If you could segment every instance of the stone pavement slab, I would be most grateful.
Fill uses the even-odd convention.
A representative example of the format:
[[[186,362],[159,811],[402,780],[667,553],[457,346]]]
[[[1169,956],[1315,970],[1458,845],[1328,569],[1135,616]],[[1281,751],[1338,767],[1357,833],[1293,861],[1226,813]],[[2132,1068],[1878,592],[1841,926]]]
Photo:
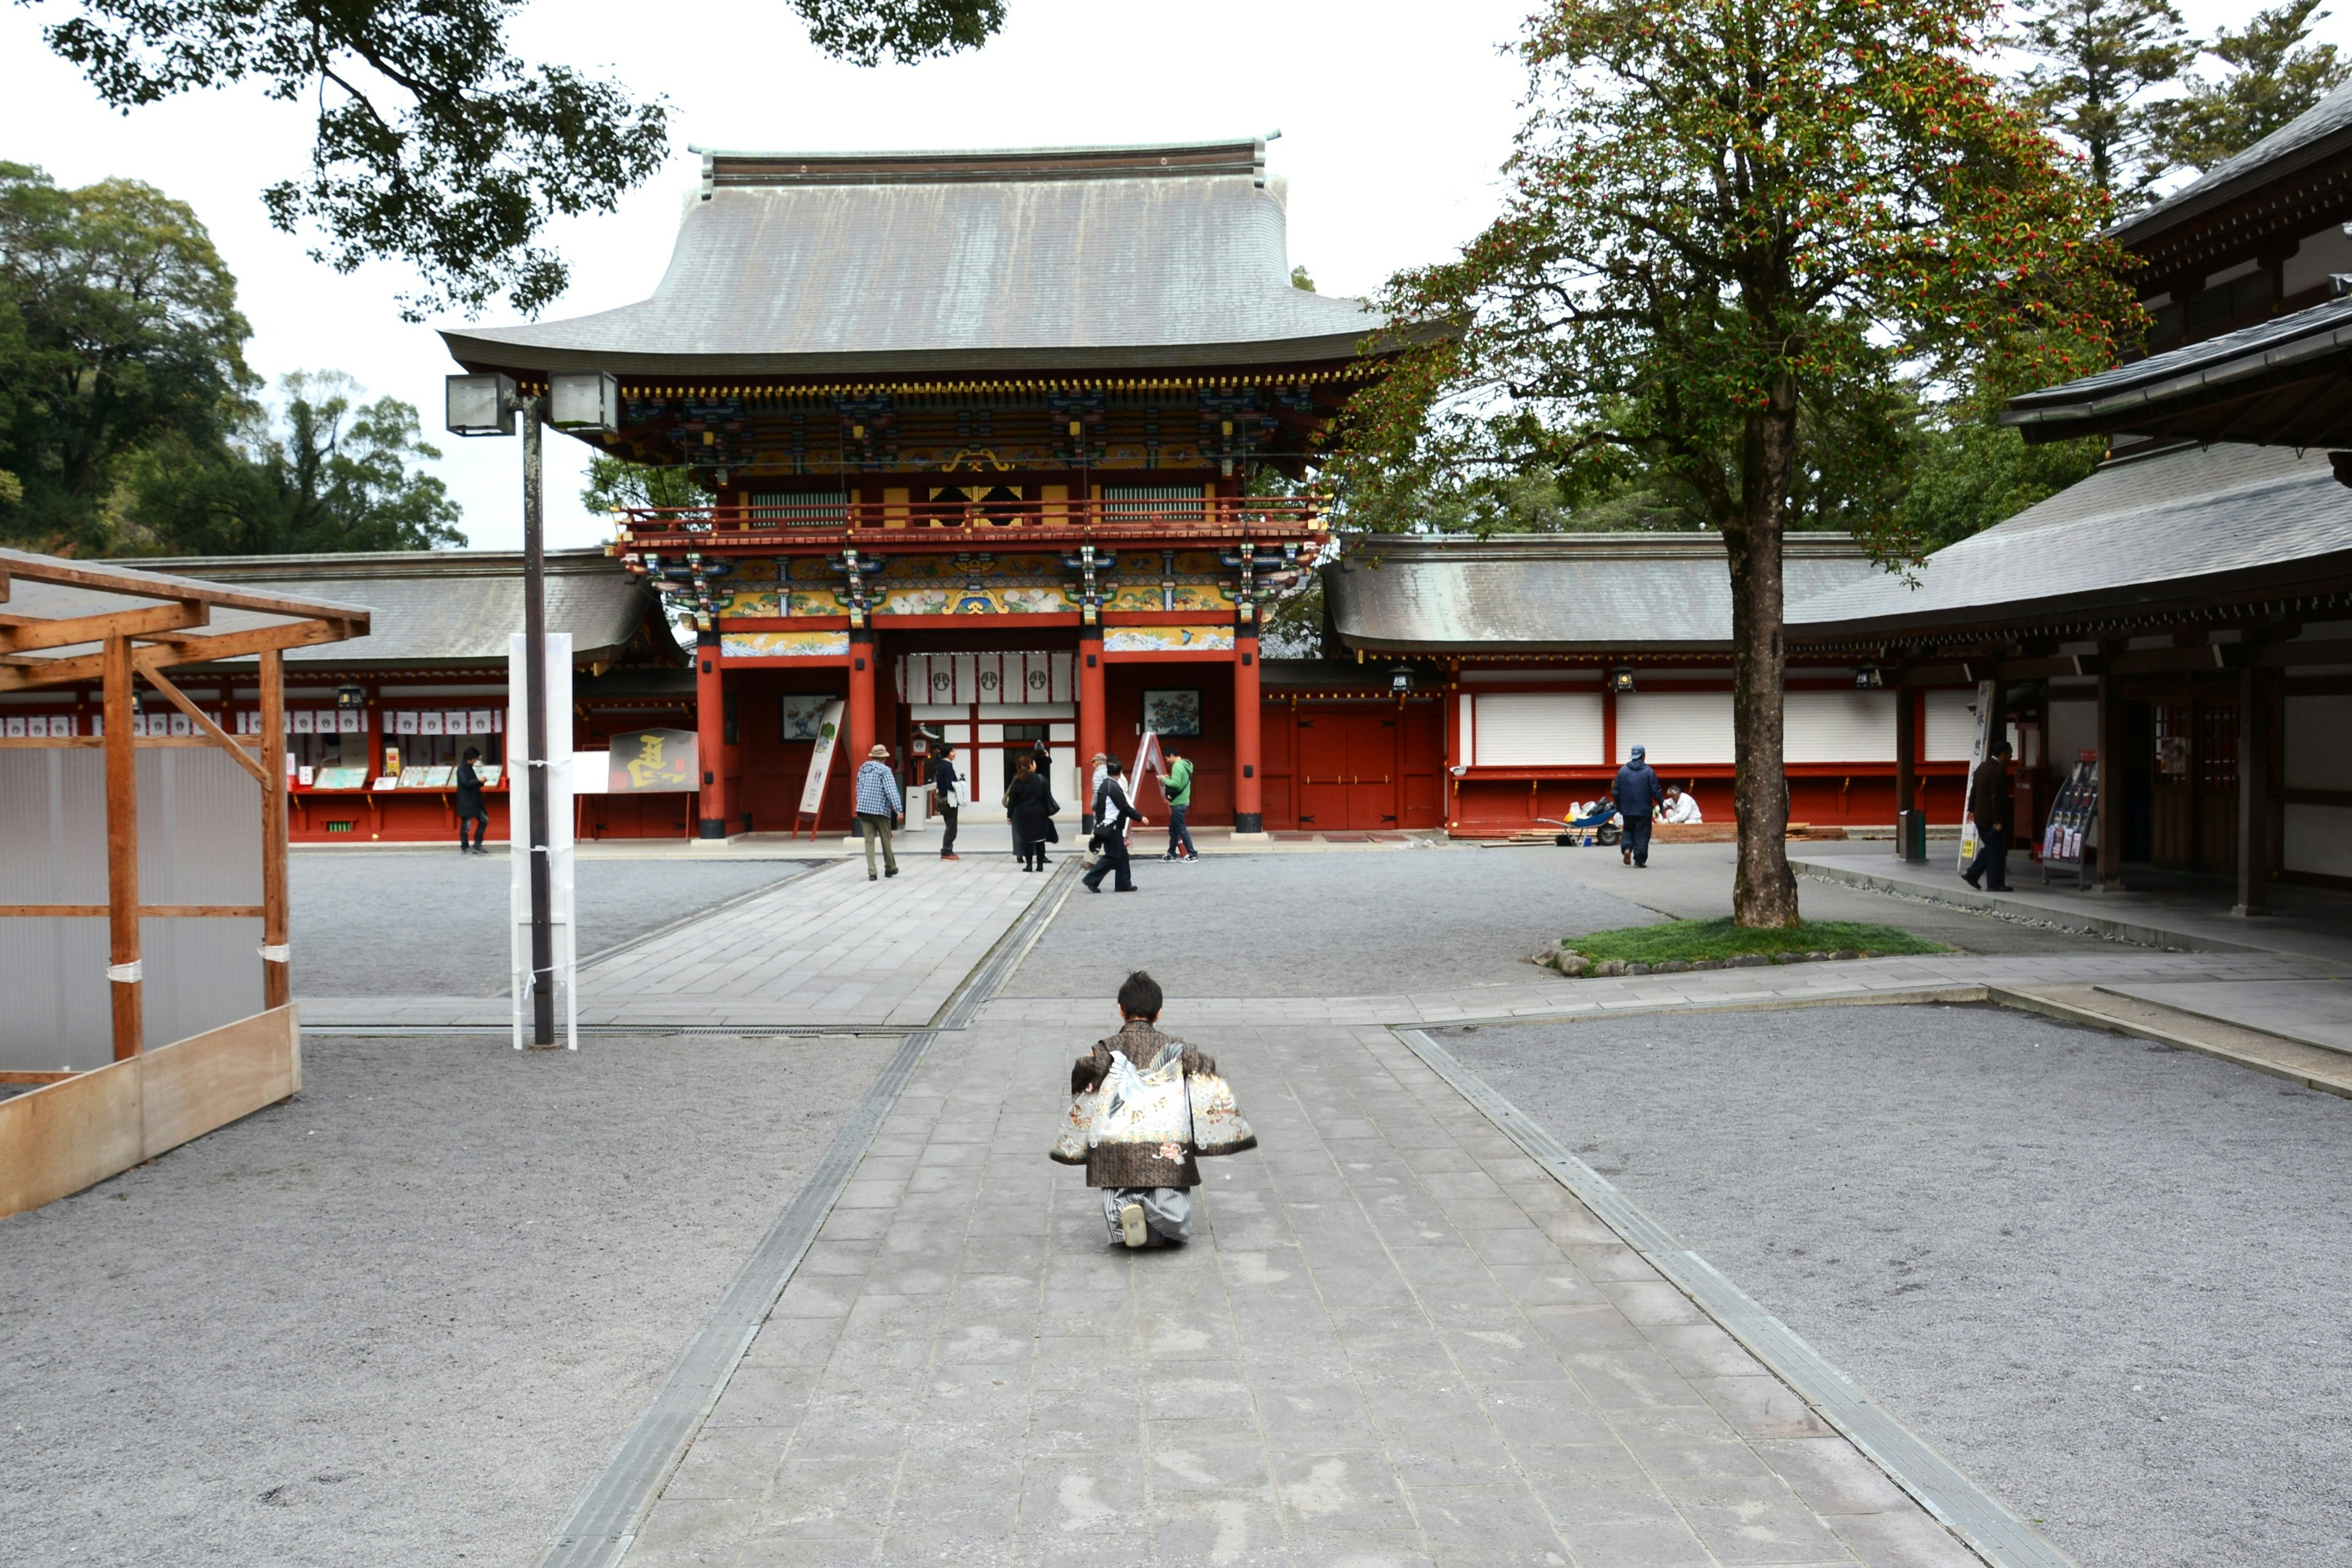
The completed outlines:
[[[974,1563],[1477,1564],[1963,1564],[1976,1560],[1385,1028],[1266,1021],[1209,1024],[1172,1008],[1168,1025],[1221,1058],[1263,1142],[1256,1152],[1204,1163],[1194,1244],[1135,1254],[1108,1247],[1097,1196],[1043,1156],[1063,1109],[1068,1061],[1095,1034],[1066,1004],[1055,1023],[987,1024],[934,1045],[635,1540],[628,1568],[688,1563]]]
[[[2100,989],[2333,1051],[2352,1053],[2352,983],[2345,980],[2269,980],[2254,981],[2175,981],[2105,984]]]
[[[1812,876],[2158,947],[2203,951],[2289,952],[2342,966],[2352,963],[2352,897],[2331,890],[2276,883],[2266,890],[2273,912],[2252,920],[2229,914],[2231,894],[2218,879],[2182,879],[2157,887],[2095,892],[2058,885],[2043,887],[2022,852],[2012,856],[2011,887],[2004,893],[1979,892],[1966,886],[1943,851],[1926,863],[1898,861],[1886,846],[1808,846],[1789,858],[1800,874]]]

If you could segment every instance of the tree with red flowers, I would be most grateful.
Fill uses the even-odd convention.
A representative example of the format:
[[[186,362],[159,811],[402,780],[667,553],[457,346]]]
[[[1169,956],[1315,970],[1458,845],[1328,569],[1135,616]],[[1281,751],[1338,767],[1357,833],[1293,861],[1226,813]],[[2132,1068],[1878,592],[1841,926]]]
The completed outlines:
[[[1689,486],[1727,545],[1731,589],[1738,848],[1734,914],[1741,925],[1780,927],[1799,921],[1797,889],[1784,852],[1782,531],[1795,480],[1897,460],[1923,396],[2062,380],[2111,363],[2119,330],[2140,321],[2113,247],[2096,238],[2108,209],[2079,168],[1974,61],[1991,0],[1550,0],[1518,47],[1530,81],[1501,216],[1451,260],[1397,275],[1381,300],[1405,347],[1386,381],[1358,402],[1335,475],[1368,527],[1412,528],[1411,497],[1537,472],[1557,475],[1565,493],[1601,494],[1633,473],[1667,475]],[[1887,511],[1863,528],[1874,554],[1892,563],[1916,554]]]

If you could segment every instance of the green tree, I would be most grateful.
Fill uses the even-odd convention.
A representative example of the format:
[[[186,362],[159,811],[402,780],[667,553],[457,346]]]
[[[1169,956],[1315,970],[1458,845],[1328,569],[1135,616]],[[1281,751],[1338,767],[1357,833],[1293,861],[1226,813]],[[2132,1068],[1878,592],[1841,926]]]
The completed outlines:
[[[1731,579],[1738,847],[1734,912],[1744,926],[1787,926],[1800,916],[1783,847],[1789,795],[1782,760],[1782,538],[1801,481],[1899,464],[1912,437],[1917,387],[2061,378],[2110,363],[2117,324],[2139,319],[2099,232],[2108,206],[2023,109],[1972,63],[1990,0],[1732,0],[1664,9],[1641,0],[1550,0],[1520,47],[1530,74],[1528,114],[1508,167],[1504,215],[1453,260],[1400,274],[1383,289],[1393,368],[1353,405],[1339,467],[1376,489],[1463,471],[1558,473],[1570,495],[1602,495],[1633,475],[1662,474],[1688,488],[1726,541]],[[1893,560],[1916,549],[1883,509],[1853,508],[1874,550]]]
[[[16,499],[0,510],[0,537],[28,548],[102,553],[112,545],[107,502],[131,458],[162,440],[208,449],[236,417],[256,380],[242,358],[249,329],[236,306],[235,282],[191,208],[139,182],[113,179],[74,190],[60,189],[37,168],[0,163],[0,468],[15,478]]]
[[[2092,181],[2121,208],[2142,201],[2150,183],[2167,172],[2147,98],[2150,90],[2179,78],[2198,51],[2170,0],[2042,0],[2024,9],[2018,29],[2004,41],[2037,60],[2017,79],[2025,99],[2048,126],[2084,153]]]
[[[1926,423],[1898,508],[1898,525],[1926,550],[1939,549],[1997,524],[2088,477],[2105,455],[2105,441],[2095,439],[2028,446],[2014,429],[1994,426],[1972,402],[1967,408],[1940,410]]]
[[[339,372],[284,377],[275,417],[255,411],[231,441],[207,450],[177,441],[147,451],[129,483],[125,516],[146,552],[207,554],[299,553],[415,550],[464,545],[457,509],[438,477],[411,469],[412,461],[438,459],[438,450],[422,440],[416,409],[393,397],[362,403],[358,385]]]
[[[106,104],[125,110],[184,92],[255,82],[271,98],[316,104],[310,174],[268,186],[263,197],[273,224],[289,233],[309,223],[323,237],[314,257],[346,273],[376,258],[402,258],[418,270],[422,287],[404,301],[409,320],[451,307],[477,312],[502,291],[521,312],[535,313],[561,294],[569,279],[564,262],[538,238],[556,216],[608,210],[661,164],[668,151],[668,106],[635,100],[620,83],[515,58],[505,35],[524,0],[19,0],[72,13],[44,29],[52,50],[81,68]],[[1002,27],[1004,0],[788,0],[822,52],[863,65],[922,58],[978,46]],[[698,24],[724,30],[733,18],[698,13]]]
[[[2352,64],[2340,60],[2336,45],[2309,43],[2311,31],[2330,14],[2317,9],[2322,0],[2292,0],[2287,4],[2255,13],[2242,30],[2223,29],[2203,48],[2228,68],[2217,81],[2193,77],[2182,95],[2152,107],[2154,140],[2161,163],[2205,171],[2284,127],[2352,77]]]
[[[621,509],[646,508],[687,508],[709,505],[712,494],[697,480],[691,469],[683,467],[638,464],[608,453],[599,452],[591,456],[587,481],[579,495],[583,506],[592,512],[604,513]]]

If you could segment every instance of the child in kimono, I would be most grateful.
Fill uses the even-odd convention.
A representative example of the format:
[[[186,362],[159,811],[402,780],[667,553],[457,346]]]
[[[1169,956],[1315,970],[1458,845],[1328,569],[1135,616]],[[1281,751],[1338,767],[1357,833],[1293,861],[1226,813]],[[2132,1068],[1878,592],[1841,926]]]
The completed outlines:
[[[1131,972],[1118,994],[1123,1026],[1074,1063],[1072,1123],[1052,1154],[1058,1162],[1086,1164],[1087,1187],[1100,1190],[1110,1241],[1133,1248],[1181,1244],[1190,1238],[1192,1213],[1190,1190],[1200,1183],[1196,1156],[1238,1152],[1255,1144],[1209,1057],[1156,1029],[1163,1001],[1161,988],[1148,973]],[[1133,1141],[1103,1134],[1105,1091],[1143,1078],[1163,1082],[1162,1070],[1180,1063],[1181,1070],[1181,1112],[1158,1141]],[[1213,1107],[1203,1128],[1199,1108],[1205,1098]],[[1120,1073],[1121,1058],[1134,1071]]]

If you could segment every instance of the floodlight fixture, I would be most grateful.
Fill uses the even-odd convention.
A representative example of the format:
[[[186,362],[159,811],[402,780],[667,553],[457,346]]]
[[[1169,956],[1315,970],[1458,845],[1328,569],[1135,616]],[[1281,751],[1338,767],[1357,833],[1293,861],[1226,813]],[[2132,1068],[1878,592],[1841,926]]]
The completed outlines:
[[[1631,666],[1617,666],[1610,671],[1608,684],[1610,691],[1620,694],[1633,693],[1636,689],[1634,673]]]
[[[572,432],[613,432],[619,423],[619,399],[617,377],[608,372],[560,373],[550,376],[549,423],[556,428]]]
[[[1856,668],[1854,674],[1854,686],[1857,690],[1876,690],[1884,688],[1884,673],[1878,666],[1865,663]]]
[[[500,374],[452,374],[446,378],[446,428],[452,434],[463,437],[513,436],[516,432],[516,416],[521,405],[513,378]]]

